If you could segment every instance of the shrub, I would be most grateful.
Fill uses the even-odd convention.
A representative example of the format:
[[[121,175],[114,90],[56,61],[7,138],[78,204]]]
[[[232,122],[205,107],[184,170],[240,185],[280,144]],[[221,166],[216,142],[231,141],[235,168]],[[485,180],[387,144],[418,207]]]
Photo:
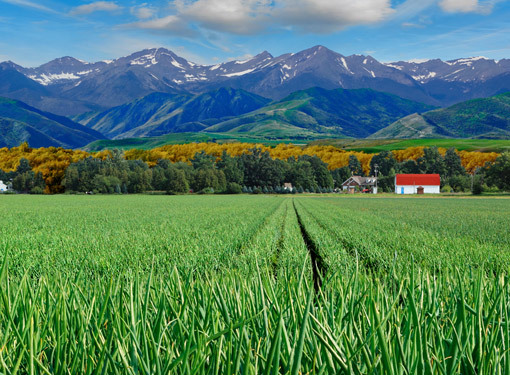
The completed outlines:
[[[228,194],[239,194],[243,192],[243,188],[238,184],[234,182],[230,182],[227,184],[227,188],[225,192]]]
[[[445,185],[441,190],[441,192],[446,193],[450,193],[452,192],[452,188],[448,185]]]

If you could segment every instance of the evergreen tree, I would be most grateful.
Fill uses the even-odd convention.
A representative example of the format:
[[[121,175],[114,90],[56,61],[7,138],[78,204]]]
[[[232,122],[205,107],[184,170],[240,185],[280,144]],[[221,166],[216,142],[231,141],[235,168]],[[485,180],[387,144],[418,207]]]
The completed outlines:
[[[378,175],[386,176],[390,176],[392,172],[395,168],[397,163],[393,156],[393,154],[389,151],[383,151],[373,156],[370,163],[370,175],[375,177],[375,165],[379,166],[378,167]]]
[[[510,191],[510,152],[503,152],[488,169],[486,173],[487,177],[488,183],[493,186],[497,186],[500,190]]]
[[[334,181],[334,187],[337,188],[341,188],[344,181],[345,182],[350,176],[351,178],[351,172],[348,166],[344,166],[346,167],[339,168],[332,171],[331,172],[332,177]]]
[[[445,168],[446,174],[445,172],[446,177],[461,176],[466,174],[465,170],[461,163],[461,158],[457,153],[454,148],[449,148],[446,152],[444,159]]]
[[[364,175],[361,163],[358,158],[354,155],[350,155],[349,158],[348,167],[352,175],[359,176],[364,176]]]
[[[244,174],[243,167],[241,161],[239,157],[233,157],[229,155],[226,151],[223,151],[222,156],[220,161],[218,161],[216,165],[218,169],[223,171],[227,182],[233,182],[237,184],[242,184],[244,179]]]
[[[434,146],[435,147],[428,147],[423,149],[424,153],[423,157],[419,158],[417,161],[418,166],[421,172],[421,173],[432,174],[439,174],[444,177],[446,171],[444,159],[439,152],[438,148]]]

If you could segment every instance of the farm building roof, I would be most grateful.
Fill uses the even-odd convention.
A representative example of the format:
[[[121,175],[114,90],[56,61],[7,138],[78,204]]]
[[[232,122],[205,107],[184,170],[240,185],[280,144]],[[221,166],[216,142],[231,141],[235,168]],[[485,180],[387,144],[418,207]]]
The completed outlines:
[[[416,185],[431,186],[435,186],[440,185],[440,174],[396,174],[396,185],[400,186],[405,185]]]
[[[371,177],[355,176],[351,176],[350,178],[343,182],[342,186],[351,186],[355,185],[360,186],[371,186],[375,185],[375,181],[378,179],[375,177]]]

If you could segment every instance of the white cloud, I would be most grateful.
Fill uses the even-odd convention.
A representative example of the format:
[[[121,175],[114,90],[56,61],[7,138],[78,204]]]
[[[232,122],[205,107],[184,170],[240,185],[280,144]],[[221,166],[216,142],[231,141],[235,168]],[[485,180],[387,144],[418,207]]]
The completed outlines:
[[[58,12],[52,9],[47,7],[28,0],[0,0],[0,2],[2,2],[20,6],[32,8],[51,13],[58,13]]]
[[[107,12],[117,11],[122,9],[122,7],[113,2],[105,1],[99,1],[91,3],[82,5],[73,8],[70,12],[71,15],[84,15],[99,11],[109,11]]]
[[[405,28],[422,27],[428,22],[416,21],[415,17],[430,7],[439,5],[445,12],[467,12],[490,13],[494,5],[501,0],[407,0],[392,8],[392,0],[172,0],[170,8],[174,11],[172,15],[153,19],[156,10],[145,3],[131,9],[131,13],[140,20],[124,26],[161,32],[165,31],[188,36],[197,35],[196,29],[200,28],[214,32],[247,35],[280,30],[294,30],[312,33],[330,33],[339,31],[350,26],[374,24],[390,20],[397,21]]]
[[[275,13],[283,26],[290,26],[303,30],[312,32],[325,33],[337,31],[349,26],[364,24],[373,24],[384,20],[390,16],[394,11],[389,0],[338,0],[334,1],[328,0],[278,0],[279,6],[275,9]]]
[[[441,0],[439,3],[440,7],[446,12],[451,13],[468,13],[473,12],[485,14],[488,14],[492,12],[493,7],[498,0],[490,0],[483,2],[476,0]]]
[[[390,19],[399,20],[404,22],[409,21],[429,8],[437,5],[438,0],[406,0],[406,1],[395,7],[395,12]]]
[[[416,23],[408,22],[403,22],[401,25],[402,27],[407,28],[424,28],[424,25]]]
[[[296,29],[309,32],[322,33],[337,31],[352,25],[377,23],[385,19],[394,12],[390,0],[249,0],[175,0],[174,3],[179,15],[208,29],[236,34],[252,34],[273,28],[288,29]]]
[[[237,34],[250,34],[261,31],[267,26],[271,9],[271,0],[199,0],[195,1],[183,0],[176,0],[175,5],[177,10],[181,16],[187,19],[198,23],[205,28],[212,30]]]
[[[138,18],[141,19],[147,19],[153,17],[156,13],[156,9],[153,8],[149,6],[147,6],[147,2],[139,6],[133,7],[130,8],[130,12]]]
[[[175,35],[191,37],[197,35],[196,31],[190,28],[187,22],[180,17],[175,15],[170,15],[165,17],[148,20],[140,21],[122,25],[119,27],[124,28],[129,28],[147,30],[157,32],[169,32],[175,34]]]

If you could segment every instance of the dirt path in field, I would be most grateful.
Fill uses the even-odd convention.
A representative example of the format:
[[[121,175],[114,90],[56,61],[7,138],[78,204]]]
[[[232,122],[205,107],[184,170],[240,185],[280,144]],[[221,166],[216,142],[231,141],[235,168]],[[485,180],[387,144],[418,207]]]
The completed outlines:
[[[298,222],[304,242],[308,250],[310,256],[312,268],[313,276],[314,288],[316,292],[321,288],[322,284],[322,280],[327,270],[324,261],[320,255],[317,247],[315,243],[307,231],[303,223],[300,215],[293,199],[293,206]]]

